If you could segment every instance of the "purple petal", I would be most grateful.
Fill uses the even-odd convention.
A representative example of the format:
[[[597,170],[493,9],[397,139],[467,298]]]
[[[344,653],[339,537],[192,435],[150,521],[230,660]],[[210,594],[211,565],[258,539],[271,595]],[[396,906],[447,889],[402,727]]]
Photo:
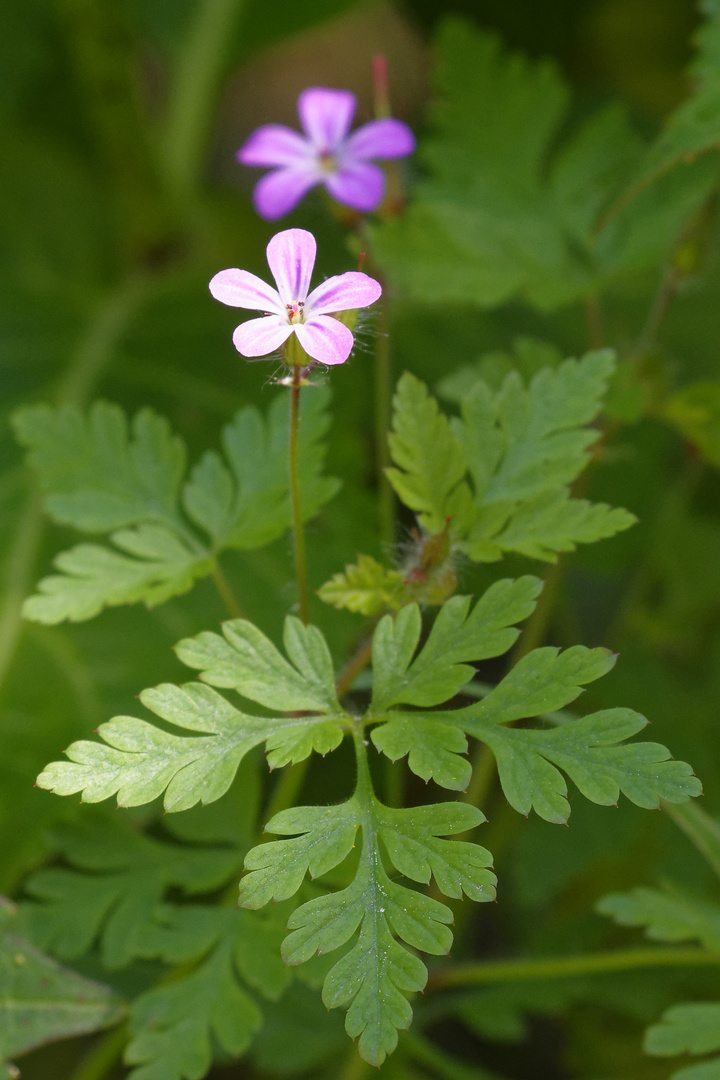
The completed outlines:
[[[314,236],[308,231],[295,228],[277,233],[270,241],[267,247],[267,260],[276,282],[282,305],[306,300],[316,256],[316,242]]]
[[[273,316],[248,320],[237,327],[233,334],[233,342],[237,350],[243,355],[249,357],[263,356],[274,352],[285,342],[294,328],[274,314]]]
[[[415,150],[416,142],[412,130],[402,121],[392,118],[373,120],[358,128],[348,139],[345,146],[345,152],[349,158],[372,159],[392,159],[409,155]]]
[[[352,161],[342,165],[339,172],[323,176],[323,182],[329,192],[337,202],[363,212],[374,210],[381,202],[385,189],[385,175],[380,167],[367,163],[358,161]]]
[[[313,321],[316,316],[340,311],[366,307],[375,302],[381,295],[382,289],[378,282],[362,272],[351,271],[328,279],[317,287],[309,296],[305,305],[305,318],[312,316]]]
[[[354,340],[351,331],[343,324],[327,315],[313,316],[310,322],[303,324],[296,324],[293,328],[305,352],[311,357],[326,365],[335,365],[343,363],[351,352]]]
[[[214,276],[209,284],[210,291],[214,298],[229,306],[284,314],[284,308],[278,292],[255,275],[247,271],[233,268],[221,271]]]
[[[284,125],[268,124],[259,128],[251,134],[235,155],[240,163],[251,166],[272,167],[289,165],[314,158],[314,151],[312,145],[301,134]]]
[[[334,153],[344,140],[350,128],[357,104],[356,96],[350,91],[316,87],[304,90],[299,96],[297,105],[299,118],[304,131],[312,143],[318,155]]]
[[[314,164],[311,169],[290,166],[275,170],[260,179],[254,188],[253,201],[259,215],[269,221],[275,220],[289,213],[300,201],[310,188],[320,182],[320,172]]]

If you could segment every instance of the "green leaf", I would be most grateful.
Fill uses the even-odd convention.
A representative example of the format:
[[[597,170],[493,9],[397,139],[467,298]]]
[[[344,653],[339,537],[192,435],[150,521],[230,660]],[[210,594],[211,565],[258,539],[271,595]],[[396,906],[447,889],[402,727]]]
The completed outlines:
[[[291,513],[288,474],[289,395],[284,394],[273,402],[266,422],[255,407],[243,408],[223,431],[222,440],[229,470],[216,452],[208,451],[195,468],[183,490],[183,504],[192,520],[212,537],[214,548],[252,549],[270,543],[291,527]],[[330,397],[327,387],[316,387],[301,396],[299,439],[301,506],[303,521],[309,520],[339,489],[339,481],[322,475],[325,453],[324,437],[330,424],[328,408]]]
[[[493,308],[517,297],[541,310],[553,309],[622,282],[656,265],[670,252],[686,219],[701,206],[716,184],[718,163],[700,161],[661,180],[632,203],[632,213],[618,213],[605,223],[602,213],[645,174],[643,145],[617,104],[602,108],[579,123],[570,119],[570,92],[554,64],[504,52],[496,37],[460,20],[446,20],[437,41],[436,96],[430,130],[419,151],[426,172],[406,213],[374,229],[375,248],[388,276],[414,301],[425,304]],[[709,101],[706,129],[717,128],[716,109]]]
[[[241,857],[236,847],[189,846],[162,842],[123,826],[105,821],[101,826],[77,825],[60,833],[60,849],[74,869],[51,868],[40,870],[29,879],[25,889],[35,902],[24,905],[23,916],[34,941],[63,958],[75,958],[89,951],[94,942],[100,938],[102,960],[107,968],[122,967],[138,956],[145,955],[141,939],[160,902],[169,888],[179,888],[190,895],[218,889],[231,877]]]
[[[596,906],[597,911],[614,919],[617,923],[627,926],[643,926],[647,937],[654,940],[678,942],[676,941],[699,940],[709,950],[720,950],[720,908],[715,904],[686,895],[674,888],[662,890],[638,887],[629,892],[609,894],[601,899]]]
[[[698,448],[705,459],[715,466],[720,468],[720,383],[707,380],[700,380],[687,385],[664,401],[661,410],[661,415],[667,420],[686,438]]]
[[[684,1003],[673,1006],[666,1010],[660,1023],[652,1026],[646,1032],[644,1049],[649,1054],[665,1057],[684,1053],[699,1054],[707,1053],[720,1049],[720,1003]],[[717,1060],[713,1065],[718,1066]]]
[[[354,846],[355,837],[359,825],[355,803],[351,800],[343,805],[327,807],[300,807],[278,813],[266,825],[267,832],[296,838],[261,844],[250,851],[245,860],[246,873],[241,883],[241,904],[248,908],[259,908],[271,901],[284,900],[296,894],[307,872],[313,880],[339,865]]]
[[[111,989],[59,965],[14,931],[11,906],[3,901],[3,927],[0,933],[0,1062],[52,1041],[93,1032],[117,1023],[127,1010]]]
[[[54,566],[63,573],[43,578],[38,584],[38,594],[28,598],[23,607],[23,615],[29,620],[53,625],[65,620],[81,621],[94,617],[105,607],[142,601],[150,608],[191,589],[196,579],[211,572],[214,563],[211,557],[201,558],[176,534],[159,525],[144,525],[134,530],[125,530],[111,534],[110,539],[124,554],[109,548],[93,544],[82,544],[61,553],[54,559]]]
[[[372,730],[371,739],[376,748],[393,762],[407,755],[411,771],[426,781],[431,779],[446,789],[464,791],[470,782],[472,771],[470,762],[461,757],[468,749],[467,739],[460,729],[432,719],[432,713],[420,718],[421,714],[410,713],[395,716],[387,722]]]
[[[391,456],[397,468],[388,468],[387,476],[403,502],[418,513],[421,526],[431,533],[439,533],[444,527],[448,516],[457,515],[470,494],[463,479],[467,468],[462,450],[445,417],[423,383],[407,371],[399,380],[394,400],[393,426],[389,438]]]
[[[147,936],[148,955],[161,955],[168,961],[186,963],[191,958],[203,957],[190,973],[140,994],[131,1009],[131,1040],[125,1054],[125,1064],[137,1066],[130,1074],[131,1080],[200,1080],[209,1071],[217,1047],[234,1058],[244,1053],[263,1019],[255,997],[241,980],[274,1000],[287,985],[290,976],[282,970],[277,953],[282,928],[276,916],[270,924],[260,916],[218,908],[199,907],[184,909],[163,908],[156,930]]]
[[[339,609],[345,609],[368,616],[373,615],[387,608],[397,610],[404,601],[405,595],[402,576],[398,571],[387,569],[370,556],[359,554],[357,564],[346,564],[344,572],[335,573],[317,592],[321,600]]]
[[[596,430],[584,426],[597,415],[615,366],[611,350],[600,350],[538,371],[526,387],[517,371],[511,371],[496,390],[480,379],[462,397],[462,417],[447,423],[423,385],[412,380],[413,395],[399,392],[395,405],[408,433],[399,458],[391,437],[391,453],[404,472],[390,469],[388,475],[400,497],[411,509],[421,511],[420,524],[429,529],[442,528],[449,517],[452,545],[475,561],[496,561],[507,551],[515,551],[532,558],[555,561],[559,552],[612,535],[629,527],[636,519],[627,511],[571,498],[568,485],[574,481],[590,460],[589,446],[598,438]],[[432,454],[428,461],[427,412],[431,408],[442,439],[451,440],[458,461],[454,472],[438,468]],[[462,478],[469,471],[472,486]],[[413,427],[414,409],[420,422]]]
[[[516,810],[527,815],[531,808],[548,821],[563,823],[571,813],[566,799],[567,787],[558,769],[564,771],[588,799],[602,805],[615,805],[621,791],[636,805],[651,809],[658,807],[661,799],[680,803],[701,793],[702,787],[687,763],[673,760],[665,747],[657,743],[621,744],[621,740],[631,737],[647,723],[644,717],[627,709],[613,709],[589,715],[563,727],[547,731],[533,731],[501,728],[494,722],[466,723],[466,729],[488,744],[496,756],[501,783],[507,799]]]
[[[379,833],[392,863],[399,872],[412,880],[428,884],[432,874],[439,889],[444,895],[458,899],[464,894],[477,901],[489,901],[495,898],[496,876],[487,868],[492,866],[492,857],[488,851],[478,845],[461,841],[448,841],[439,837],[466,832],[485,820],[484,815],[474,807],[464,803],[443,803],[400,810],[384,807],[378,812]]]
[[[191,667],[200,669],[202,680],[214,686],[235,689],[244,696],[272,709],[340,712],[335,686],[332,660],[324,638],[317,628],[303,625],[297,618],[290,616],[285,621],[284,643],[292,664],[288,663],[266,636],[247,620],[236,619],[223,624],[223,636],[205,631],[193,638],[183,640],[175,648],[181,661]]]
[[[118,406],[100,400],[94,404],[85,418],[77,408],[66,406],[56,409],[43,405],[23,409],[15,414],[14,425],[18,439],[28,450],[28,460],[37,473],[46,496],[46,507],[54,520],[90,532],[105,532],[144,522],[174,520],[180,488],[186,464],[186,452],[183,442],[171,433],[167,421],[146,408],[137,414],[129,431],[125,415]]]
[[[408,1026],[413,1015],[405,995],[423,988],[428,975],[422,962],[399,943],[398,938],[414,948],[436,954],[448,951],[453,938],[447,926],[453,914],[443,905],[391,880],[384,868],[379,840],[396,869],[413,880],[427,883],[432,873],[440,889],[450,896],[486,900],[494,898],[495,876],[487,869],[492,859],[486,850],[469,843],[445,840],[441,837],[467,831],[485,819],[471,806],[450,804],[396,810],[380,805],[361,780],[353,798],[339,806],[298,808],[281,812],[266,827],[271,832],[294,838],[259,845],[246,856],[246,875],[241,883],[241,904],[252,908],[295,894],[307,872],[318,878],[341,864],[354,848],[358,829],[362,829],[362,846],[353,882],[344,889],[314,898],[295,910],[288,921],[289,934],[281,950],[287,964],[299,964],[343,946],[359,930],[357,941],[330,970],[323,985],[323,1000],[328,1008],[347,1006],[346,1029],[352,1038],[359,1037],[359,1052],[371,1064],[380,1065],[397,1043],[396,1028]]]
[[[536,578],[528,576],[516,580],[504,579],[491,586],[470,611],[471,597],[453,597],[441,608],[425,645],[414,661],[408,663],[410,641],[414,650],[418,638],[413,634],[407,637],[408,648],[397,650],[389,645],[404,634],[406,622],[419,627],[419,609],[414,616],[411,607],[406,607],[393,623],[390,616],[385,616],[376,629],[373,648],[374,663],[373,712],[380,713],[392,705],[401,703],[426,706],[440,704],[450,699],[475,676],[475,668],[462,661],[476,661],[500,655],[508,651],[520,633],[512,624],[529,617],[543,584]]]
[[[509,374],[514,371],[518,372],[525,382],[529,382],[544,368],[557,368],[565,358],[556,345],[527,336],[521,336],[513,340],[510,350],[498,350],[483,354],[476,362],[462,365],[441,379],[435,386],[439,396],[460,406],[467,395],[473,391],[479,381],[483,381],[493,392],[498,392]]]
[[[207,685],[197,682],[178,687],[168,684],[144,691],[139,698],[147,708],[174,726],[199,734],[176,736],[136,717],[117,717],[97,729],[105,744],[80,740],[67,748],[68,761],[50,763],[38,778],[37,785],[64,795],[82,791],[84,802],[98,802],[117,792],[119,806],[142,805],[165,792],[164,805],[167,811],[185,810],[199,802],[210,804],[229,789],[241,761],[250,749],[268,739],[272,764],[303,760],[314,748],[324,753],[338,745],[346,718],[337,701],[329,650],[320,632],[288,616],[285,629],[285,644],[294,668],[253,625],[241,619],[224,624],[224,638],[208,632],[179,643],[178,654],[188,665],[202,667],[205,681],[238,689],[247,697],[273,708],[296,711],[315,710],[326,715],[263,717],[243,713]]]
[[[690,69],[693,82],[692,93],[668,118],[661,133],[643,157],[630,185],[630,196],[656,180],[658,176],[671,169],[688,165],[697,155],[716,150],[720,141],[720,11],[717,0],[702,0],[699,6],[706,20],[697,32],[695,38],[698,54]]]
[[[242,409],[223,433],[223,443],[230,469],[216,452],[207,452],[181,490],[187,455],[182,440],[171,433],[167,421],[146,409],[137,414],[130,428],[122,410],[105,402],[97,402],[85,417],[77,408],[39,406],[18,411],[14,419],[17,437],[29,449],[29,460],[38,473],[49,513],[55,520],[87,532],[108,533],[113,548],[85,543],[59,555],[54,564],[62,573],[41,580],[38,595],[29,598],[23,609],[26,618],[46,623],[90,619],[106,606],[137,602],[153,606],[190,589],[196,579],[212,572],[217,554],[224,548],[253,549],[272,542],[291,526],[287,455],[289,403],[285,394],[275,400],[266,423],[255,408]],[[309,519],[337,491],[338,483],[322,474],[328,423],[328,392],[320,388],[304,397],[300,427],[301,501],[303,520]],[[190,529],[182,510],[210,540]]]

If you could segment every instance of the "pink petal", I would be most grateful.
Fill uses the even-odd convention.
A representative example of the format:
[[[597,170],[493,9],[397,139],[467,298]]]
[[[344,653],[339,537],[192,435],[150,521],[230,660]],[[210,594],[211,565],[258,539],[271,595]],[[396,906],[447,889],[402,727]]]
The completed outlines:
[[[284,308],[278,292],[255,275],[245,270],[232,268],[217,273],[209,284],[210,291],[214,298],[229,306],[244,308],[252,310],[270,311],[284,314]]]
[[[313,320],[317,315],[366,307],[375,302],[382,293],[381,284],[362,272],[351,271],[328,279],[312,291],[305,304],[305,315],[306,319],[311,315]]]
[[[356,130],[347,140],[344,151],[348,158],[373,159],[392,159],[407,156],[415,150],[416,143],[414,134],[406,124],[394,118],[386,118],[369,122]]]
[[[314,236],[308,231],[295,228],[277,233],[270,241],[267,247],[267,260],[278,287],[278,291],[283,305],[306,300],[316,255],[316,242]]]
[[[303,129],[319,155],[334,153],[343,141],[350,128],[357,104],[356,96],[349,91],[317,87],[304,90],[299,96],[297,105],[298,113]]]
[[[337,202],[363,212],[374,210],[381,202],[385,189],[385,177],[383,171],[378,166],[358,161],[352,161],[342,165],[337,173],[325,175],[322,180],[327,189]]]
[[[294,328],[274,314],[273,316],[248,320],[237,327],[233,334],[233,342],[237,350],[243,355],[249,357],[263,356],[274,352],[285,342]]]
[[[314,161],[311,167],[288,166],[273,171],[260,179],[254,188],[253,201],[256,209],[260,216],[270,221],[278,219],[291,211],[300,201],[310,188],[320,182],[321,175]]]
[[[343,363],[351,352],[354,341],[351,331],[336,319],[326,315],[314,316],[310,322],[303,324],[296,324],[293,328],[305,352],[311,357],[326,365],[335,365]]]
[[[302,135],[285,125],[268,124],[259,128],[251,134],[235,155],[240,163],[251,166],[270,167],[289,165],[314,158],[314,151],[312,145]]]

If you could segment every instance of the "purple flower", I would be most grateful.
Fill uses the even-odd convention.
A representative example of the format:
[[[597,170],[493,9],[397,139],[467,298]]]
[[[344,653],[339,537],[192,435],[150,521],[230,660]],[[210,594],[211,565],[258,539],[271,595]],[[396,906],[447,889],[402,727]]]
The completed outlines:
[[[239,162],[247,165],[273,168],[255,186],[253,198],[257,213],[270,221],[288,214],[312,187],[322,183],[333,198],[342,204],[363,212],[374,210],[381,202],[385,189],[385,176],[381,168],[370,163],[370,159],[392,159],[406,156],[415,150],[415,138],[409,127],[401,121],[391,118],[374,120],[358,128],[352,135],[348,135],[358,100],[350,91],[316,87],[304,90],[299,96],[297,106],[303,134],[283,125],[269,124],[258,128],[247,140],[236,155]]]
[[[344,324],[332,317],[331,313],[370,306],[381,294],[381,284],[362,272],[349,272],[329,278],[308,294],[316,253],[316,240],[310,232],[296,228],[280,232],[271,239],[267,247],[267,260],[277,286],[276,290],[248,271],[237,269],[224,270],[215,275],[209,285],[212,295],[226,305],[265,312],[265,317],[248,320],[237,327],[232,337],[237,350],[246,357],[264,356],[277,350],[294,332],[303,350],[312,358],[326,365],[342,364],[353,348],[353,334]]]

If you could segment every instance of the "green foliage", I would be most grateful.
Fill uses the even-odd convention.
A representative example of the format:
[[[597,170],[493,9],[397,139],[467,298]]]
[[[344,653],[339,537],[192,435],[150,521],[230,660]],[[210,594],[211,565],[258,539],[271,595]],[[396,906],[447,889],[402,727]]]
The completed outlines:
[[[130,430],[121,408],[104,402],[95,403],[86,418],[77,408],[37,406],[18,411],[14,426],[45,491],[47,510],[55,521],[90,533],[108,533],[112,547],[83,543],[59,555],[54,563],[62,573],[41,580],[38,594],[26,600],[25,617],[46,623],[92,618],[105,606],[142,601],[151,607],[191,588],[195,579],[211,573],[220,550],[229,549],[247,550],[267,545],[288,530],[291,521],[289,487],[286,464],[288,400],[282,395],[276,399],[265,422],[253,406],[242,409],[221,435],[226,460],[213,451],[206,452],[183,485],[187,454],[181,438],[172,434],[166,421],[146,408],[135,416]],[[309,519],[337,492],[337,482],[322,475],[325,451],[323,437],[328,427],[327,392],[321,389],[305,396],[300,439],[302,470],[301,496],[303,517]],[[206,536],[190,528],[190,521]]]
[[[584,426],[597,415],[615,365],[611,351],[590,352],[580,360],[568,360],[555,369],[543,368],[525,388],[518,373],[510,372],[497,391],[480,379],[462,397],[462,417],[448,421],[420,381],[405,373],[398,385],[390,447],[396,467],[388,470],[388,476],[401,499],[418,514],[423,529],[437,534],[450,519],[450,534],[455,548],[476,561],[496,561],[508,550],[533,558],[555,562],[558,553],[614,534],[629,527],[636,519],[627,511],[570,497],[569,487],[590,460],[589,447],[597,440],[598,431]]]
[[[718,905],[685,895],[674,888],[662,890],[639,887],[628,893],[609,894],[597,903],[597,909],[600,913],[609,916],[622,925],[633,926],[644,926],[646,936],[654,940],[667,941],[699,940],[709,950],[720,950],[720,909]]]
[[[86,1034],[117,1023],[126,1012],[125,1005],[110,988],[61,966],[16,932],[13,907],[2,899],[0,909],[0,1066],[11,1057],[48,1042],[74,1035]]]
[[[130,1020],[131,1039],[124,1057],[127,1064],[137,1066],[130,1074],[133,1080],[200,1080],[210,1068],[217,1046],[234,1057],[244,1053],[263,1019],[252,990],[276,1000],[288,984],[289,976],[279,961],[278,948],[283,921],[282,911],[264,918],[222,908],[198,905],[182,909],[163,907],[157,912],[155,925],[147,929],[142,949],[146,956],[161,956],[164,961],[191,967],[186,975],[142,993],[133,1004]]]
[[[692,1003],[674,1005],[664,1013],[661,1022],[647,1029],[645,1040],[645,1051],[650,1054],[663,1057],[687,1053],[696,1055],[708,1053],[720,1049],[720,1004],[714,1003]],[[720,1072],[720,1056],[681,1069],[673,1073],[671,1080],[712,1080]]]
[[[81,791],[85,802],[99,802],[117,792],[118,805],[133,806],[148,802],[165,792],[164,806],[167,811],[185,810],[199,802],[210,804],[229,789],[241,760],[253,747],[267,741],[269,766],[305,759],[314,749],[323,754],[339,744],[345,719],[337,701],[329,652],[320,632],[288,616],[285,632],[285,646],[296,667],[289,664],[262,633],[243,619],[224,624],[224,637],[208,632],[178,644],[178,657],[191,666],[202,668],[203,683],[190,683],[181,687],[165,684],[143,692],[139,698],[149,710],[177,727],[199,734],[181,736],[170,734],[148,722],[130,717],[117,717],[97,729],[106,745],[85,741],[73,743],[67,750],[69,761],[50,764],[38,778],[38,785],[63,795]],[[272,709],[322,710],[321,715],[261,717],[241,712],[204,683],[235,688],[246,697]]]
[[[701,380],[687,385],[667,398],[662,404],[662,416],[681,432],[701,453],[705,459],[715,466],[720,468],[720,383],[707,380]]]
[[[633,193],[651,183],[660,175],[673,168],[688,166],[698,155],[717,150],[720,138],[720,8],[715,0],[702,0],[700,7],[705,19],[695,37],[698,53],[690,69],[694,92],[669,117],[661,133],[642,158],[630,188]]]
[[[484,308],[497,306],[517,296],[544,311],[590,295],[654,265],[668,253],[688,216],[701,205],[716,183],[719,165],[712,154],[663,178],[633,200],[632,213],[622,209],[605,222],[604,211],[639,183],[681,156],[686,122],[693,132],[687,143],[693,154],[717,140],[716,77],[712,73],[717,32],[715,19],[705,32],[712,46],[703,70],[709,93],[687,105],[689,122],[679,119],[672,146],[647,153],[622,109],[615,104],[600,108],[579,124],[568,123],[569,91],[554,64],[505,53],[496,37],[457,20],[447,20],[439,33],[436,83],[439,98],[432,113],[432,133],[421,151],[428,178],[418,184],[409,212],[376,230],[375,240],[386,271],[413,299],[432,304],[463,303]]]
[[[427,884],[432,874],[441,893],[458,898],[464,893],[476,900],[493,900],[495,876],[487,869],[492,859],[486,850],[465,842],[454,843],[441,837],[467,831],[485,819],[471,806],[446,804],[397,810],[382,806],[369,792],[366,764],[360,758],[358,788],[352,800],[335,807],[304,807],[282,812],[268,823],[267,831],[294,838],[263,844],[249,852],[241,888],[241,904],[253,908],[294,894],[308,871],[314,879],[338,866],[353,849],[357,831],[362,829],[362,846],[354,879],[346,889],[311,900],[297,909],[290,918],[282,953],[287,964],[298,964],[343,946],[359,928],[357,942],[330,970],[323,985],[323,1000],[328,1007],[348,1006],[346,1029],[353,1039],[359,1036],[360,1055],[373,1064],[380,1065],[397,1044],[396,1028],[409,1026],[412,1013],[404,995],[423,988],[428,975],[421,961],[397,942],[396,937],[413,947],[431,953],[448,952],[453,937],[447,927],[453,916],[445,906],[390,880],[377,845],[380,838],[391,864],[407,878]]]
[[[318,595],[323,601],[340,609],[345,608],[369,617],[388,608],[397,609],[404,601],[404,593],[402,575],[397,571],[387,569],[370,556],[359,554],[357,564],[347,564],[344,571],[337,573],[318,590]]]
[[[621,789],[638,805],[657,806],[660,797],[681,803],[701,790],[689,767],[656,744],[621,744],[645,725],[644,718],[624,709],[605,710],[546,731],[507,727],[513,721],[555,712],[579,696],[582,686],[608,671],[615,659],[605,650],[538,648],[524,657],[489,695],[465,708],[427,712],[450,701],[476,674],[469,662],[501,655],[518,639],[515,623],[531,614],[541,585],[535,577],[496,581],[472,607],[469,597],[453,597],[442,607],[420,651],[421,612],[415,603],[381,619],[373,634],[373,696],[365,719],[349,717],[338,704],[330,652],[320,631],[288,616],[283,637],[288,659],[246,619],[224,623],[222,635],[204,632],[177,645],[179,659],[200,671],[201,681],[179,688],[168,685],[144,692],[140,699],[163,719],[194,734],[174,736],[144,721],[121,716],[98,729],[106,744],[76,743],[67,750],[70,761],[49,765],[37,783],[65,795],[82,789],[85,801],[98,801],[117,791],[120,804],[137,805],[165,792],[165,808],[175,810],[218,799],[229,787],[243,754],[265,740],[270,767],[334,749],[349,730],[354,738],[358,769],[355,795],[340,805],[301,807],[281,811],[266,825],[269,832],[285,837],[253,848],[246,857],[240,902],[250,910],[295,896],[308,872],[314,880],[334,871],[351,879],[347,885],[311,898],[290,914],[281,957],[292,966],[355,941],[324,977],[323,999],[328,1007],[347,1007],[346,1028],[368,1062],[380,1065],[413,1015],[406,996],[423,988],[428,975],[422,962],[401,943],[434,955],[449,952],[452,914],[447,907],[392,879],[387,864],[408,880],[427,885],[432,875],[439,891],[452,898],[493,899],[495,881],[486,849],[445,837],[465,833],[485,819],[479,810],[461,802],[395,809],[382,805],[374,794],[367,763],[363,727],[368,723],[375,746],[392,759],[408,754],[411,770],[455,791],[468,783],[467,733],[483,741],[494,751],[505,796],[514,808],[526,814],[533,808],[549,821],[564,822],[570,813],[561,768],[588,798],[603,805],[615,802]],[[157,853],[153,841],[135,838],[109,854],[75,841],[73,858],[87,868],[113,870],[90,886],[88,914],[79,929],[68,897],[80,885],[73,871],[45,871],[30,888],[55,906],[44,922],[50,934],[78,948],[89,945],[103,922],[107,962],[123,962],[133,953],[166,956],[154,909],[170,883],[196,892],[212,887],[227,871],[231,851],[200,850],[200,863],[170,848]],[[133,1006],[143,1023],[161,1027],[161,1036],[138,1034],[127,1059],[138,1064],[164,1053],[165,1039],[183,1046],[173,1033],[185,1023],[186,994],[203,996],[208,1009],[193,1016],[189,1072],[169,1074],[194,1080],[208,1060],[202,1033],[212,1029],[229,1052],[245,1046],[259,1020],[250,1009],[238,1009],[247,1021],[227,1036],[214,1012],[218,998],[208,988],[232,979],[233,944],[224,938],[187,983],[150,991]],[[280,716],[243,714],[210,686],[231,689]],[[183,959],[183,921],[170,936],[169,959]],[[397,705],[416,705],[426,711],[398,711]]]

